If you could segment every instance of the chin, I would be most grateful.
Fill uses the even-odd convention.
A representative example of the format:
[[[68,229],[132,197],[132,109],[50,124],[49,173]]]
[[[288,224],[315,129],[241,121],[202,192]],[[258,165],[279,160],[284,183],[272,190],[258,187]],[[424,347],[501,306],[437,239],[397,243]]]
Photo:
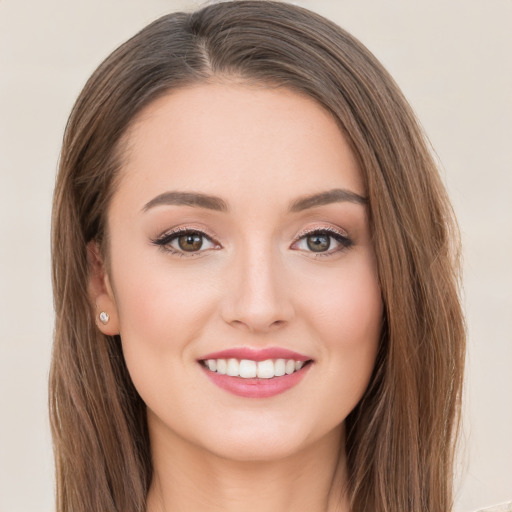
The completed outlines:
[[[216,436],[209,435],[201,444],[203,449],[218,457],[238,462],[271,462],[286,459],[315,447],[323,438],[330,438],[332,434],[340,438],[341,425],[328,432],[307,430],[307,423],[298,420],[282,422],[271,420],[255,422],[251,425],[240,425],[235,422],[231,422],[228,428],[224,427]]]
[[[221,446],[216,445],[211,451],[216,456],[238,462],[270,462],[288,458],[296,453],[300,452],[303,448],[304,443],[299,440],[279,439],[277,439],[275,435],[267,437],[261,436],[255,439],[244,439],[239,437],[235,439],[229,439],[228,435]]]

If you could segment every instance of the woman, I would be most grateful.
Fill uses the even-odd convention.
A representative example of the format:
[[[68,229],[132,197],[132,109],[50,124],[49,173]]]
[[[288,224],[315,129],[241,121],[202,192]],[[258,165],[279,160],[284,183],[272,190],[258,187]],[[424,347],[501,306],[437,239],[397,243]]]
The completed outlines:
[[[371,54],[351,36],[319,15],[284,3],[246,1],[215,4],[191,14],[176,13],[157,20],[115,51],[94,73],[78,99],[67,125],[55,195],[53,241],[56,329],[51,381],[51,413],[56,457],[58,510],[170,511],[175,510],[441,511],[450,509],[453,451],[457,428],[464,353],[464,327],[457,292],[457,236],[451,208],[418,124],[396,85]]]

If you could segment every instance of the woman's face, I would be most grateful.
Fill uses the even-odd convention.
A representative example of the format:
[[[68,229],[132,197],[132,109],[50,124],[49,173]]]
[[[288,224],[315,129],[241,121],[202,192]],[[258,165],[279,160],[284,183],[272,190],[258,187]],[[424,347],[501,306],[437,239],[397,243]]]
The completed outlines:
[[[309,98],[287,90],[240,85],[209,84],[180,89],[154,102],[141,113],[127,134],[125,160],[108,213],[110,267],[105,290],[95,302],[112,316],[104,332],[119,332],[128,369],[136,387],[147,407],[152,442],[188,442],[198,449],[236,460],[270,459],[292,454],[342,429],[343,421],[360,399],[368,383],[375,361],[381,326],[382,306],[365,202],[365,188],[355,158],[332,117]]]

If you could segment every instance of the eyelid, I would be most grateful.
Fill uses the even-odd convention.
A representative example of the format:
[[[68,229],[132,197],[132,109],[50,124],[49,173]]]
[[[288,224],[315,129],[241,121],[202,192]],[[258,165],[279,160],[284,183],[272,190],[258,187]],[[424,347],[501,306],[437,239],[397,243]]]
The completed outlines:
[[[316,226],[302,229],[295,237],[295,241],[297,241],[305,236],[316,233],[321,232],[327,232],[335,234],[345,239],[349,239],[348,234],[343,230],[331,226],[327,226],[323,225],[324,226]]]
[[[178,226],[167,229],[155,238],[159,239],[169,235],[175,235],[181,233],[185,233],[192,232],[202,234],[208,238],[215,239],[215,235],[206,228],[202,226],[190,225],[181,225],[183,226]]]

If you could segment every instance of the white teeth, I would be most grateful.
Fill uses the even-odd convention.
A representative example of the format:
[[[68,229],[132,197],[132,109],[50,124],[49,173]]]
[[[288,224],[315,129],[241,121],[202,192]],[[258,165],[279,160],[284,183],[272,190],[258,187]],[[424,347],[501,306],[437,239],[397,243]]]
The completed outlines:
[[[220,374],[226,374],[227,368],[227,363],[225,359],[218,359],[217,362],[217,369],[216,371]]]
[[[257,367],[257,378],[267,379],[272,378],[275,376],[274,364],[273,360],[270,359],[268,360],[258,362]]]
[[[277,359],[275,362],[275,376],[281,376],[285,375],[286,363],[287,362],[283,359]]]
[[[239,376],[243,378],[255,378],[257,375],[257,365],[255,361],[249,360],[241,360],[239,366]]]
[[[248,379],[252,378],[269,379],[291,374],[301,369],[304,365],[304,361],[296,361],[292,359],[278,359],[274,360],[270,359],[258,362],[246,359],[238,360],[234,358],[227,359],[209,359],[204,361],[205,366],[212,372],[216,372],[220,374]]]
[[[239,363],[237,359],[232,359],[227,360],[227,369],[226,374],[229,376],[239,376]]]

